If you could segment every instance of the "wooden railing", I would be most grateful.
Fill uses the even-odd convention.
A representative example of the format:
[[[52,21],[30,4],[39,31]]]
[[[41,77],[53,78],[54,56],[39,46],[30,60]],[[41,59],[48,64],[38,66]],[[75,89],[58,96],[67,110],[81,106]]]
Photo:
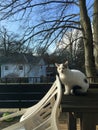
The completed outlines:
[[[68,116],[67,120],[68,122],[68,130],[77,130],[77,121],[79,122],[80,119],[80,129],[83,130],[97,130],[96,127],[98,124],[98,84],[96,83],[97,84],[93,83],[95,84],[90,84],[90,88],[89,88],[87,93],[84,95],[77,95],[79,96],[73,95],[66,95],[68,96],[63,95],[61,103],[62,108],[62,112],[67,112]]]
[[[81,96],[70,95],[66,95],[66,97],[63,93],[61,104],[62,112],[66,112],[69,114],[68,121],[68,129],[71,130],[76,130],[76,125],[77,119],[81,118],[80,119],[81,124],[80,125],[82,130],[96,130],[95,128],[98,123],[98,84],[96,83],[97,84],[93,83],[95,84],[90,84],[90,87],[88,91],[85,95]],[[52,84],[4,84],[0,85],[0,108],[17,108],[21,109],[22,108],[26,108],[31,106],[37,103],[47,92],[50,88]]]
[[[47,92],[51,86],[51,84],[32,84],[34,85],[30,84],[6,84],[8,85],[3,84],[1,85],[0,83],[0,108],[26,108],[31,106],[37,103]]]

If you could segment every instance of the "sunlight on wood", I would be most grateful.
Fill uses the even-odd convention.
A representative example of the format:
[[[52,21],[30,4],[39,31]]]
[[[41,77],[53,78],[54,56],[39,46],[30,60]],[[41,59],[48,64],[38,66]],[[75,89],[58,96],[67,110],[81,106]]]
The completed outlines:
[[[60,125],[60,129],[63,130],[68,130],[67,124],[65,122],[65,125],[63,121],[63,124],[61,121]],[[77,126],[77,130],[80,130],[80,124],[78,122]],[[98,130],[98,124],[96,127],[96,130]]]
[[[96,125],[96,130],[98,130],[98,125]]]

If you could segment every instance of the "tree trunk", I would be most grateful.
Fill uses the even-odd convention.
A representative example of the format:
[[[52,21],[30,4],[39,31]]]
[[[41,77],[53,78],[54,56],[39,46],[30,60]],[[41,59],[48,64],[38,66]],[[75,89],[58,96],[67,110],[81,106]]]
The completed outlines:
[[[98,0],[95,0],[94,3],[94,11],[93,22],[93,26],[94,34],[93,32],[94,40],[94,49],[95,63],[96,68],[98,71]]]
[[[96,72],[95,67],[95,65],[93,53],[93,38],[91,24],[90,19],[87,12],[86,4],[86,0],[79,0],[80,8],[80,20],[83,31],[84,43],[84,47],[85,51],[84,49],[85,53],[85,68],[87,76],[90,77],[95,76]]]

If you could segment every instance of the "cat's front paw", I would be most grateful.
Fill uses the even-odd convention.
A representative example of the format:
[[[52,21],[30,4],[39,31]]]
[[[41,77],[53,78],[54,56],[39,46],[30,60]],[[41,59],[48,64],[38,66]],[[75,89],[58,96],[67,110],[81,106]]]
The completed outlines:
[[[64,94],[65,95],[69,95],[70,93],[65,91]]]

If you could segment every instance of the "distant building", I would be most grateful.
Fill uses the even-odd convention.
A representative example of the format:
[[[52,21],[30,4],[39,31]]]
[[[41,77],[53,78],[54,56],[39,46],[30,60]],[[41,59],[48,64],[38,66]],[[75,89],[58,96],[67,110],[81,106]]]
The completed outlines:
[[[29,78],[29,82],[32,82],[32,78],[29,77],[35,77],[36,82],[40,82],[40,78],[42,77],[46,77],[47,73],[46,75],[46,65],[44,59],[38,56],[34,56],[31,54],[15,53],[11,54],[7,55],[9,56],[1,56],[0,59],[1,76],[1,78],[8,77],[27,77]]]

